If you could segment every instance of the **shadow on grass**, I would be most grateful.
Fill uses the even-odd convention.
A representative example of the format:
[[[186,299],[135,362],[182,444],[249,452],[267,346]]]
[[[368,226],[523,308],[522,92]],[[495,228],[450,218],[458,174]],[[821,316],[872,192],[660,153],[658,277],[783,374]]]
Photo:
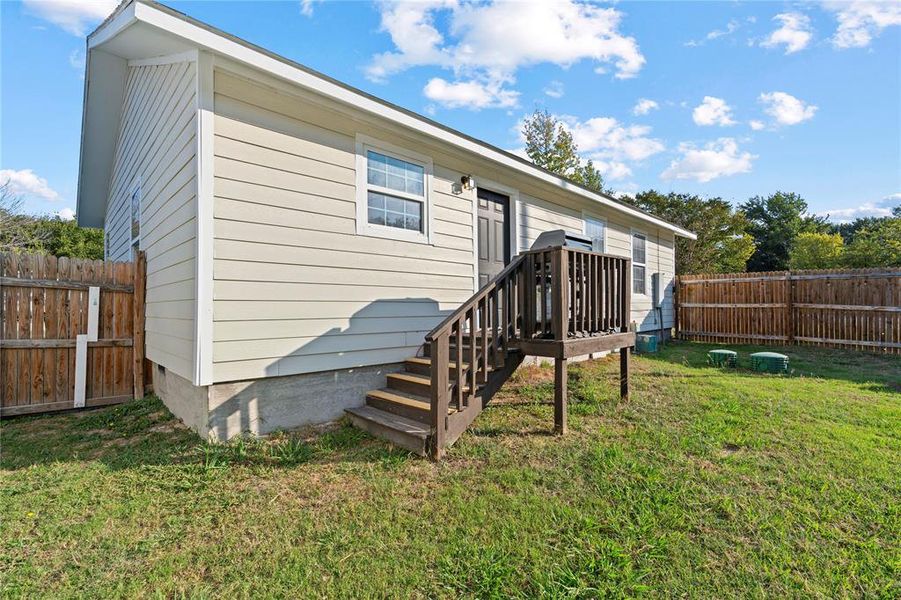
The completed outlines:
[[[722,369],[711,366],[709,373],[686,373],[679,376],[697,378],[712,377],[724,372],[729,372],[737,378],[752,380],[762,377],[778,377],[780,376],[750,371],[750,354],[767,351],[782,353],[789,357],[789,377],[806,377],[843,380],[861,384],[866,391],[901,393],[901,356],[885,355],[846,349],[836,349],[802,346],[764,346],[713,344],[694,342],[670,341],[658,353],[641,355],[649,361],[683,365],[695,368],[707,367],[707,353],[714,348],[726,348],[738,352],[738,369]],[[670,377],[670,373],[646,373],[642,376]]]
[[[273,433],[265,438],[238,437],[226,443],[206,443],[173,416],[157,397],[149,397],[115,406],[84,411],[7,419],[2,422],[3,453],[0,457],[0,469],[14,470],[61,462],[97,462],[111,469],[174,465],[193,466],[202,470],[214,470],[232,466],[268,468],[289,468],[312,462],[396,464],[412,456],[409,452],[387,446],[343,421],[326,428]]]

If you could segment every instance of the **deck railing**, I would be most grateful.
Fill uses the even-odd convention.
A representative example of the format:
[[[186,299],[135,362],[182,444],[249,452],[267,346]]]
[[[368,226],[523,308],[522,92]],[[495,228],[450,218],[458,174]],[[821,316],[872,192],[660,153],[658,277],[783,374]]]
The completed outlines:
[[[443,448],[445,436],[467,426],[481,409],[483,400],[478,394],[479,388],[488,382],[492,371],[503,369],[512,343],[537,340],[562,342],[566,340],[627,331],[629,322],[628,284],[631,261],[626,258],[563,247],[527,251],[519,255],[499,274],[479,290],[426,336],[431,358],[431,423],[435,432],[433,442],[436,448]]]

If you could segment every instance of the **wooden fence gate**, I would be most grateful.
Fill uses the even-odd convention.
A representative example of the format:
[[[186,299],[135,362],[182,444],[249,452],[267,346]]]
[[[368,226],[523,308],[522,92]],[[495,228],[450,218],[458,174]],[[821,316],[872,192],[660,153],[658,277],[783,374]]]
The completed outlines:
[[[676,306],[677,334],[683,339],[720,343],[741,343],[802,344],[859,349],[901,355],[901,269],[857,269],[853,270],[823,270],[722,274],[685,275],[676,278]]]
[[[2,417],[118,403],[144,394],[144,301],[146,262],[141,252],[134,263],[109,262],[30,255],[0,253],[0,411]]]

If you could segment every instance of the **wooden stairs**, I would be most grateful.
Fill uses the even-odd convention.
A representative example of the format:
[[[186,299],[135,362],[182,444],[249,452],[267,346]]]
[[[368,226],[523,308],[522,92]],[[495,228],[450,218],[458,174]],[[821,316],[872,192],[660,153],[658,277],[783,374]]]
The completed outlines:
[[[403,364],[403,371],[386,375],[386,387],[368,392],[365,406],[345,410],[352,422],[356,426],[376,436],[423,456],[430,454],[434,430],[431,426],[431,381],[432,359],[430,355],[431,344],[424,344],[421,351],[422,356],[407,358]],[[469,398],[473,405],[467,416],[469,422],[480,413],[503,384],[523,361],[523,355],[517,350],[511,350],[503,356],[496,356],[489,366],[487,380],[476,384],[475,393],[471,394],[471,385],[464,383],[462,387],[463,396]],[[457,362],[448,362],[444,367],[448,372],[448,382],[456,381]],[[466,428],[459,428],[443,441],[447,447],[451,445]],[[454,406],[447,406],[447,416],[453,419],[461,412]],[[461,362],[464,382],[471,368],[469,362]],[[456,361],[457,349],[453,344],[448,347],[452,361]],[[457,392],[455,383],[448,383],[448,391],[453,395]],[[464,338],[464,344],[470,342],[467,334]]]
[[[404,362],[402,371],[386,375],[386,387],[368,392],[365,405],[345,411],[354,425],[411,451],[438,460],[478,416],[527,355],[555,358],[555,431],[566,432],[566,370],[569,357],[621,348],[621,395],[628,394],[629,347],[634,345],[635,334],[628,332],[630,259],[561,246],[528,251],[517,256],[508,266],[428,334],[420,352]]]

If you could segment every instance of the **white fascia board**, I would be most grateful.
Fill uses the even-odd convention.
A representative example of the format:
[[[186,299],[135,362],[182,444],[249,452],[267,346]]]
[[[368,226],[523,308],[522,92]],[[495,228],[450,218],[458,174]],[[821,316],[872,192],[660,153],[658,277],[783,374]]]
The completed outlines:
[[[229,38],[150,5],[138,2],[133,5],[136,18],[149,24],[179,36],[205,48],[336,100],[437,139],[461,149],[484,157],[504,166],[526,174],[630,216],[672,231],[681,236],[696,240],[694,233],[585,189],[556,176],[522,162],[512,156],[445,129],[414,115],[390,106],[309,72],[278,58]]]

